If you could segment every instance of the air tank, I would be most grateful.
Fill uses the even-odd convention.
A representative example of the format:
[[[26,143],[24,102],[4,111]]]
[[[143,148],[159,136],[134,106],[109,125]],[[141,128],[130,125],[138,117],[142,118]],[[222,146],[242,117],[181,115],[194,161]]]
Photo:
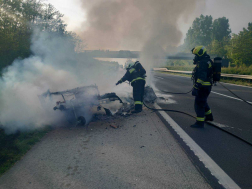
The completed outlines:
[[[215,57],[213,63],[213,81],[215,82],[220,81],[221,75],[221,74],[222,58],[220,57]]]

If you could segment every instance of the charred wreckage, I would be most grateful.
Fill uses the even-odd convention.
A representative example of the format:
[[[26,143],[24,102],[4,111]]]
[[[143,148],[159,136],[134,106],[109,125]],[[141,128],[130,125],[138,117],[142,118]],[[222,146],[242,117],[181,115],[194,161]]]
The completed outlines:
[[[100,95],[98,88],[97,85],[85,86],[63,91],[51,92],[49,90],[41,95],[38,96],[43,107],[49,100],[50,104],[54,99],[53,97],[61,98],[61,100],[56,100],[56,104],[53,108],[54,111],[59,111],[63,115],[64,121],[77,125],[86,125],[90,121],[97,115],[100,115],[103,111],[105,116],[120,115],[127,115],[134,106],[134,102],[133,98],[129,97],[129,95],[126,97],[121,97],[121,98],[114,93],[107,93]],[[146,90],[145,98],[151,99],[153,100],[148,100],[149,102],[153,101],[157,98],[154,92],[151,88],[147,86],[145,92]],[[120,102],[120,108],[115,112],[106,106],[115,101]]]

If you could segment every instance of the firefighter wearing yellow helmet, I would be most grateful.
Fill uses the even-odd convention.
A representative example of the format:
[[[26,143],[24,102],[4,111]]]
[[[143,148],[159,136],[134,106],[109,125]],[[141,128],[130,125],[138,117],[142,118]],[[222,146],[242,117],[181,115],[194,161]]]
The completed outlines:
[[[191,125],[191,127],[196,128],[203,128],[204,126],[204,122],[207,121],[213,121],[213,116],[210,108],[207,102],[207,99],[211,91],[213,80],[212,82],[213,69],[212,65],[213,63],[204,46],[197,46],[191,50],[193,55],[194,53],[195,57],[193,60],[195,65],[195,67],[192,75],[192,79],[194,84],[192,92],[192,95],[195,96],[194,108],[197,115],[196,122],[195,124]]]
[[[129,64],[125,65],[127,71],[125,74],[116,84],[117,85],[127,80],[130,82],[131,82],[131,86],[133,87],[133,95],[135,106],[135,110],[131,112],[133,113],[137,113],[142,111],[142,110],[144,91],[146,72],[145,70],[139,61],[136,61],[136,62],[132,64],[131,61]]]

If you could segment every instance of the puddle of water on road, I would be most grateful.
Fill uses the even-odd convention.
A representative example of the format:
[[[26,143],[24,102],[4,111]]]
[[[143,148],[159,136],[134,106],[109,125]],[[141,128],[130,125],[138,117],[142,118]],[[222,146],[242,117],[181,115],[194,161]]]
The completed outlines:
[[[231,127],[227,125],[222,124],[215,122],[210,122],[217,126],[221,128],[227,128],[236,129],[233,127]]]
[[[159,91],[160,90],[154,89],[155,93],[158,98],[156,101],[157,103],[164,104],[174,104],[178,103],[176,101],[172,99],[173,95],[164,94]]]

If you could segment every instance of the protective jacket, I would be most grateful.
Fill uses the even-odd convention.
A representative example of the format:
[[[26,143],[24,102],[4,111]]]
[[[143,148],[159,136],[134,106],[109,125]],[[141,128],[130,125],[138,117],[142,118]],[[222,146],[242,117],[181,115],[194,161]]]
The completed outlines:
[[[123,82],[127,80],[132,83],[130,84],[133,85],[135,81],[140,80],[145,80],[146,74],[145,76],[146,72],[146,71],[142,66],[140,62],[136,62],[134,65],[129,68],[127,68],[127,72],[125,74],[121,79],[120,82]]]
[[[213,119],[211,110],[207,102],[207,99],[211,91],[212,86],[213,64],[212,60],[211,60],[209,55],[205,54],[201,57],[196,56],[194,60],[194,64],[196,64],[192,77],[193,78],[194,86],[192,93],[195,97],[195,103],[194,105],[195,111],[197,115],[196,121],[198,121],[191,127],[203,127],[204,125],[205,118],[209,118]]]
[[[194,83],[194,87],[200,86],[204,87],[207,86],[211,86],[213,82],[212,79],[213,72],[213,68],[212,64],[213,64],[212,60],[211,60],[209,55],[206,54],[201,57],[196,57],[194,60],[194,64],[196,64],[196,67],[194,68],[193,75],[192,75]]]

